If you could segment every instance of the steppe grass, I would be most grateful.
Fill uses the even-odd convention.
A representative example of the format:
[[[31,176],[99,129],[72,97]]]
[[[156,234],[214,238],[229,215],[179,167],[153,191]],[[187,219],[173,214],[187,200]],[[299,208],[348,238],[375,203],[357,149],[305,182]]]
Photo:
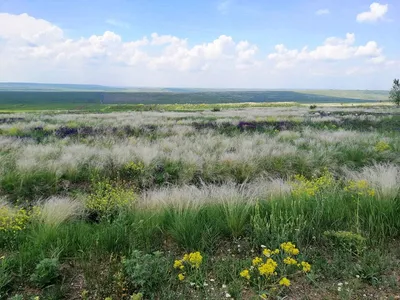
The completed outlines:
[[[95,114],[72,116],[68,114],[32,114],[8,115],[0,126],[0,299],[268,299],[297,298],[329,299],[388,298],[398,296],[400,212],[400,144],[397,112],[386,108],[325,108],[329,115],[300,107],[271,108],[258,111],[214,111],[203,114],[195,113],[158,112]],[[272,257],[268,249],[281,251]],[[129,122],[136,122],[131,128],[125,127]]]

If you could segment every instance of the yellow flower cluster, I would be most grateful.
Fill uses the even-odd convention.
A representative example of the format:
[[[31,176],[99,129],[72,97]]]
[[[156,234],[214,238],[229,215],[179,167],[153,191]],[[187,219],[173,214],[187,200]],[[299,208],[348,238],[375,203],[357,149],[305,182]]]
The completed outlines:
[[[250,280],[251,276],[250,277],[250,273],[248,269],[246,269],[240,272],[240,276],[248,280]]]
[[[270,258],[268,258],[266,262],[262,264],[258,267],[259,274],[262,275],[269,276],[273,275],[277,275],[275,271],[278,265],[277,262]]]
[[[99,181],[94,184],[94,192],[88,196],[86,203],[86,208],[93,211],[96,211],[103,215],[112,213],[115,210],[125,206],[133,202],[136,198],[135,193],[131,190],[125,188],[120,184],[114,184],[107,180],[105,181]]]
[[[279,293],[279,287],[285,288],[290,286],[291,282],[288,278],[288,276],[293,276],[296,274],[307,273],[311,271],[311,265],[305,261],[298,261],[295,257],[301,253],[294,243],[290,242],[285,242],[280,245],[280,249],[272,250],[264,247],[262,252],[263,256],[261,257],[257,256],[253,258],[251,267],[245,269],[240,272],[240,277],[241,277],[247,280],[248,284],[252,284],[257,285],[260,289],[260,282],[262,287],[269,290],[270,295],[278,295],[275,293]],[[267,299],[265,298],[259,296],[263,299]]]
[[[263,261],[263,259],[259,257],[255,257],[252,261],[252,265],[255,266],[256,266],[260,265]]]
[[[199,269],[201,264],[203,260],[203,258],[200,252],[198,250],[197,252],[187,253],[189,254],[184,254],[183,258],[179,260],[175,260],[173,266],[174,268],[179,270],[182,272],[178,274],[178,278],[181,282],[185,279],[185,273],[181,271],[185,270],[185,265],[187,265],[191,267],[188,269]]]
[[[296,247],[296,245],[290,242],[285,242],[280,245],[281,249],[286,253],[292,255],[297,255],[299,254],[299,250]]]
[[[302,268],[303,272],[307,273],[311,271],[311,266],[308,262],[302,261],[300,265],[302,266]]]
[[[272,255],[276,255],[280,253],[280,250],[278,249],[273,250],[266,248],[263,251],[263,255],[267,257],[271,257]]]
[[[297,265],[297,261],[294,259],[290,257],[286,257],[283,261],[285,264],[290,265]]]
[[[334,183],[334,178],[332,174],[326,169],[325,169],[321,177],[317,177],[313,176],[310,180],[306,178],[302,175],[294,175],[294,181],[291,183],[292,187],[292,194],[295,196],[306,196],[310,197],[314,196],[319,192],[324,189],[330,186]]]
[[[30,215],[26,210],[22,208],[18,209],[13,209],[7,206],[0,206],[0,231],[7,232],[15,232],[23,230],[26,226],[28,222],[30,219]]]
[[[375,146],[375,151],[378,152],[383,152],[391,150],[391,148],[389,144],[387,142],[383,141],[379,141]]]
[[[347,192],[359,195],[360,196],[369,196],[373,197],[375,194],[375,190],[372,188],[370,188],[369,183],[365,180],[350,180],[344,189]]]
[[[199,268],[202,262],[203,257],[202,257],[201,253],[197,251],[198,252],[193,252],[187,255],[185,255],[183,259],[184,261],[188,261],[191,265],[192,267]]]
[[[279,281],[279,285],[289,287],[291,283],[290,280],[285,277],[284,277]]]

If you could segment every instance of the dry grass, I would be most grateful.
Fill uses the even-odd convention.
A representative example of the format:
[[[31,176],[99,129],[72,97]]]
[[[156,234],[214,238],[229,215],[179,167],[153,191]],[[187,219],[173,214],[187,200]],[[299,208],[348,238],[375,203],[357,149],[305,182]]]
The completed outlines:
[[[45,201],[40,204],[40,214],[39,218],[41,222],[47,225],[53,226],[57,226],[69,220],[82,216],[84,212],[84,206],[80,201],[72,199],[65,197],[51,197]]]

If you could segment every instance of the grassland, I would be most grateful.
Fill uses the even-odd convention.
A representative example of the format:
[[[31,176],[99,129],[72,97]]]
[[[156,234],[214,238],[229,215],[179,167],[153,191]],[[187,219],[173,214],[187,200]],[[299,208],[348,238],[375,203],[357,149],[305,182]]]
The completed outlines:
[[[152,109],[156,106],[171,105],[212,105],[236,103],[236,104],[251,103],[262,107],[266,103],[283,103],[294,102],[300,104],[325,103],[377,103],[388,100],[388,91],[352,91],[330,90],[244,90],[237,89],[225,90],[199,89],[157,88],[122,88],[88,85],[27,84],[17,83],[0,83],[0,110],[5,111],[61,110],[67,110],[101,112],[116,107],[120,110],[121,106],[128,110],[145,110]]]
[[[302,299],[394,299],[399,295],[400,257],[400,110],[392,106],[370,105],[319,105],[314,109],[298,104],[238,104],[209,105],[189,104],[151,105],[129,112],[124,105],[109,107],[102,112],[12,112],[0,114],[0,292],[2,299],[123,299]]]

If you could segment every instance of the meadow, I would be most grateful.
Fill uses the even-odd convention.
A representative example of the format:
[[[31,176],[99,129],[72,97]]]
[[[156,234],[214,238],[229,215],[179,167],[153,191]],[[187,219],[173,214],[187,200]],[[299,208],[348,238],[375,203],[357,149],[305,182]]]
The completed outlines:
[[[136,105],[102,106],[103,111],[48,111],[0,113],[0,299],[336,299],[398,299],[400,292],[400,109],[390,105],[322,105],[312,106],[293,103],[178,104]]]

